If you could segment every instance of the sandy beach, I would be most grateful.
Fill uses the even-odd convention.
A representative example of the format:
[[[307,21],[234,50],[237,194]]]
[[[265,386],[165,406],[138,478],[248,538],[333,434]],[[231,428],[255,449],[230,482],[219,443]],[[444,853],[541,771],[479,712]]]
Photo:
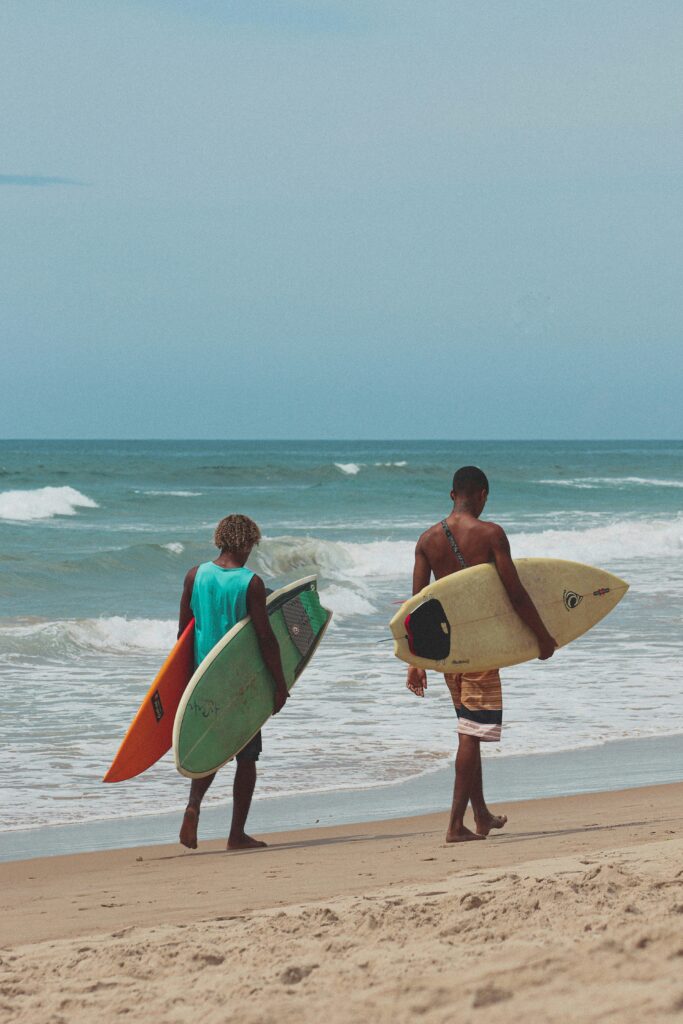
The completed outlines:
[[[444,844],[444,814],[272,835],[268,850],[227,855],[220,840],[210,840],[192,854],[176,846],[156,846],[13,862],[0,865],[2,921],[0,1012],[4,1021],[86,1022],[124,1016],[128,1020],[185,1021],[198,1015],[208,1024],[238,1017],[242,1021],[479,1020],[504,1021],[524,1014],[530,1021],[668,1021],[683,1013],[683,783],[631,790],[528,801],[511,805],[508,829],[484,841],[455,847]]]

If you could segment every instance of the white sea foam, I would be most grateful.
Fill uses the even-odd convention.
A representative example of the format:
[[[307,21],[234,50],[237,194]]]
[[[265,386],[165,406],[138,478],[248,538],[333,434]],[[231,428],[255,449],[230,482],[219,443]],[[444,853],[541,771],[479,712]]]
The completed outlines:
[[[179,542],[170,542],[161,546],[170,552],[176,554],[181,554],[184,550],[184,545]]]
[[[514,557],[556,557],[596,564],[612,561],[623,561],[635,557],[664,558],[683,554],[683,517],[679,516],[672,520],[640,519],[621,520],[605,525],[583,529],[561,530],[551,529],[538,532],[512,534],[510,539]]]
[[[366,543],[358,543],[330,541],[312,537],[281,536],[273,538],[264,538],[255,556],[254,563],[259,569],[273,576],[287,575],[292,572],[317,571],[332,579],[350,579],[356,577],[392,577],[411,572],[414,541],[378,541]]]
[[[406,459],[401,461],[387,462],[379,462],[373,463],[377,467],[396,467],[400,468],[404,467],[408,464]]]
[[[138,651],[161,652],[170,650],[176,639],[177,623],[172,620],[165,620],[134,618],[129,619],[121,616],[112,616],[93,619],[64,620],[18,623],[0,628],[0,645],[4,653],[16,653],[25,655],[44,654],[61,654],[70,651],[125,653]]]
[[[332,610],[336,618],[341,619],[355,615],[369,615],[377,611],[369,599],[356,591],[348,588],[332,585],[323,589],[320,594],[320,599],[323,606]]]
[[[15,490],[0,492],[0,519],[23,522],[53,518],[55,516],[71,516],[77,514],[77,508],[98,508],[98,503],[69,486],[49,487],[27,490]]]
[[[650,519],[625,519],[581,529],[550,529],[531,532],[511,532],[510,539],[514,557],[554,557],[597,564],[637,557],[662,558],[683,554],[683,515],[670,520]],[[412,571],[414,548],[414,541],[376,541],[365,543],[331,541],[313,537],[282,536],[264,539],[255,555],[254,564],[258,570],[274,576],[286,576],[293,573],[318,572],[327,579],[348,581],[355,579],[409,577]]]
[[[542,479],[535,482],[542,484],[562,486],[580,489],[598,489],[604,487],[613,487],[622,488],[630,486],[664,487],[671,488],[683,488],[683,481],[674,479],[650,478],[645,478],[634,476],[626,477],[585,477],[570,479]]]

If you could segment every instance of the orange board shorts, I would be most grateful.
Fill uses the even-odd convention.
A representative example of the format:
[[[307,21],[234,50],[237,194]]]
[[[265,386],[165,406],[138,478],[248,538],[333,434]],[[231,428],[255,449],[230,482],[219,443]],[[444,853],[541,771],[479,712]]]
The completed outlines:
[[[502,720],[502,693],[500,676],[497,669],[479,673],[445,674],[445,680],[450,692],[458,719],[458,734],[477,736],[481,741],[494,742],[501,740]]]

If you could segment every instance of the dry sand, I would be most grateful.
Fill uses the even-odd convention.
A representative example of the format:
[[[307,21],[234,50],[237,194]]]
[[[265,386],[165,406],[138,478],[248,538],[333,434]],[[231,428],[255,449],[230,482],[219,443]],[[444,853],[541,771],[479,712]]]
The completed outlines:
[[[214,841],[192,854],[173,847],[152,847],[1,864],[0,1019],[19,1022],[102,1022],[117,1019],[158,1022],[253,1022],[440,1021],[641,1022],[683,1020],[683,784],[511,804],[508,829],[483,842],[454,847],[443,844],[444,815],[272,836],[269,850],[229,855]]]

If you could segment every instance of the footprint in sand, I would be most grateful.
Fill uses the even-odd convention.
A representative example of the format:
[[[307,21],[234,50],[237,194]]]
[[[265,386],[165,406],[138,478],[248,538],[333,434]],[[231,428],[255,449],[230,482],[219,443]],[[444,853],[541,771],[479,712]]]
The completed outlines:
[[[480,987],[476,990],[473,997],[472,1008],[479,1008],[493,1005],[511,998],[512,993],[493,984]]]
[[[314,970],[320,965],[317,964],[300,966],[290,966],[280,975],[280,981],[286,985],[298,984]]]

